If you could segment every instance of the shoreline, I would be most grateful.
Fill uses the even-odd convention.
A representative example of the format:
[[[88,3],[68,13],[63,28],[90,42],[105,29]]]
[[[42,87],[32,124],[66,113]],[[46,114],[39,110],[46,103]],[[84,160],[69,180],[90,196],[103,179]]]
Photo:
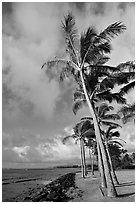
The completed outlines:
[[[44,181],[46,180],[39,181],[39,184],[37,184],[38,186],[29,190],[29,191],[24,194],[23,193],[13,198],[5,200],[4,202],[41,202],[45,201],[62,202],[66,202],[73,199],[74,195],[76,197],[78,194],[78,190],[75,184],[75,177],[76,173],[70,173],[63,175],[52,181]]]
[[[23,193],[13,198],[2,201],[5,202],[58,202],[135,202],[135,171],[133,170],[119,170],[121,171],[116,171],[120,185],[116,186],[116,189],[118,193],[118,197],[116,198],[110,198],[102,196],[99,186],[100,186],[100,181],[99,172],[95,170],[95,174],[92,178],[90,171],[87,177],[85,179],[81,178],[81,173],[79,172],[68,173],[58,177],[57,179],[46,181],[48,180],[38,180],[37,182],[37,186],[29,189],[26,193],[23,194]]]

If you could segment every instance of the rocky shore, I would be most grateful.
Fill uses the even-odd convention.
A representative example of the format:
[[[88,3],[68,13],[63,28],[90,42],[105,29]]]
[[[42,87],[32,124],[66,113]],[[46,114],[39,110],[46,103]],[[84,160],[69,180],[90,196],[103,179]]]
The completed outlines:
[[[66,202],[70,200],[73,200],[73,198],[80,197],[82,192],[76,187],[75,180],[75,173],[69,173],[67,174],[62,176],[46,185],[41,185],[35,188],[31,189],[28,193],[24,195],[20,195],[12,200],[9,201],[11,202],[44,202],[42,201],[51,202]]]

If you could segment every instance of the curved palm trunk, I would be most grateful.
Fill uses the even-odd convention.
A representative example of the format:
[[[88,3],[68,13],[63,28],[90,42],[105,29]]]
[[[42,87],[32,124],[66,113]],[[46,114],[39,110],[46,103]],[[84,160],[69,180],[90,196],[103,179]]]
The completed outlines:
[[[81,167],[82,177],[85,178],[84,166],[83,157],[83,153],[82,144],[82,140],[80,140],[80,144],[81,158]]]
[[[83,140],[81,140],[82,144],[82,148],[83,156],[83,163],[84,171],[84,175],[87,176],[86,162],[85,153],[85,149]]]
[[[102,156],[104,167],[106,180],[107,186],[107,196],[110,197],[116,197],[117,195],[117,194],[112,178],[108,162],[107,153],[103,142],[102,137],[100,133],[100,130],[96,114],[95,113],[94,108],[93,108],[88,95],[87,92],[85,85],[84,79],[83,76],[82,71],[80,71],[81,78],[82,82],[83,88],[85,95],[89,108],[91,115],[92,115],[94,124],[96,137],[97,141],[99,144],[101,150]]]
[[[105,174],[104,169],[104,167],[102,157],[100,148],[98,143],[97,143],[98,157],[98,166],[101,178],[101,186],[102,188],[106,188],[107,187]]]
[[[108,146],[106,143],[106,149],[109,161],[111,172],[112,177],[114,184],[119,185],[119,181],[118,180],[115,172],[113,167],[112,162],[109,151]]]

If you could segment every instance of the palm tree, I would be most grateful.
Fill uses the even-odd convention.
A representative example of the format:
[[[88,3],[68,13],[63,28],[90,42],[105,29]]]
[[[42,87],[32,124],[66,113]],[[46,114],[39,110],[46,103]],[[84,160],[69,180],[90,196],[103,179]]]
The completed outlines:
[[[119,118],[121,117],[117,114],[113,113],[109,113],[109,112],[114,110],[114,107],[109,105],[106,103],[102,103],[100,106],[96,107],[96,112],[98,117],[98,121],[101,128],[101,132],[103,136],[103,139],[106,138],[106,133],[108,137],[109,134],[111,129],[118,128],[116,127],[121,127],[120,125],[112,121],[117,120],[121,119]],[[107,154],[110,166],[111,171],[111,175],[114,183],[118,185],[119,183],[114,170],[112,164],[110,155],[108,150],[108,146],[106,145],[105,144],[106,148]],[[88,120],[93,121],[93,118],[91,117],[85,117],[80,120]],[[100,163],[100,169],[101,175],[103,170],[102,171],[103,165],[101,161],[100,160],[101,165]],[[105,126],[109,127],[108,129],[108,133],[102,129]],[[102,180],[101,185],[101,187],[103,187],[105,186],[105,182],[106,181]],[[105,142],[106,144],[106,140],[104,140]],[[116,133],[118,134],[117,131]]]
[[[64,34],[66,41],[66,52],[67,54],[65,59],[58,59],[56,58],[43,64],[42,69],[46,64],[48,68],[50,68],[56,65],[60,64],[60,68],[62,69],[60,76],[61,81],[66,77],[73,76],[79,87],[83,92],[91,114],[93,118],[97,142],[97,144],[101,150],[104,167],[105,175],[107,186],[107,196],[112,197],[116,197],[117,193],[112,179],[108,163],[107,155],[106,151],[101,134],[99,125],[97,115],[95,111],[95,103],[97,99],[100,99],[112,101],[114,99],[119,102],[125,103],[125,99],[122,98],[120,94],[116,93],[111,93],[110,87],[111,89],[115,86],[106,79],[113,72],[117,70],[115,67],[104,65],[109,59],[106,54],[110,53],[111,49],[110,40],[115,36],[123,32],[127,28],[122,23],[118,22],[112,24],[99,34],[91,27],[79,37],[75,26],[75,22],[74,18],[70,12],[64,19],[64,22],[62,23]],[[98,82],[101,80],[101,83]]]
[[[94,158],[96,151],[96,145],[95,134],[94,137],[92,136],[93,137],[89,136],[91,137],[86,140],[85,141],[85,146],[88,147],[89,152],[89,156],[91,165],[91,172],[93,176],[94,174]]]
[[[118,137],[120,137],[120,133],[118,131],[112,132],[112,130],[118,128],[115,126],[110,126],[106,131],[102,131],[102,133],[104,136],[104,141],[106,148],[108,156],[110,166],[111,170],[112,177],[115,184],[118,185],[119,183],[115,172],[113,167],[112,162],[110,155],[109,149],[109,145],[113,144],[117,145],[121,147],[123,147],[123,144],[122,146],[121,141],[126,142],[120,138]]]
[[[93,125],[91,125],[90,121],[82,121],[78,123],[77,123],[73,129],[73,132],[75,132],[71,135],[67,136],[63,139],[63,143],[64,143],[70,138],[71,138],[75,139],[76,143],[79,139],[80,143],[81,157],[81,164],[82,172],[82,176],[84,179],[87,174],[86,164],[85,153],[85,145],[84,147],[85,138],[90,136],[91,138],[92,134],[94,138],[94,129]]]

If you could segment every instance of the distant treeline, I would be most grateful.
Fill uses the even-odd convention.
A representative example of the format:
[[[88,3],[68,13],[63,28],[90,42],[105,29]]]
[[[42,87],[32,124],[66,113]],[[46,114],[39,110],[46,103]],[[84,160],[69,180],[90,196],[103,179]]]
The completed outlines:
[[[117,150],[117,155],[115,151],[115,154],[112,154],[112,161],[114,169],[135,169],[135,154],[134,152],[130,154],[129,152],[128,154],[126,150],[123,155],[122,153],[121,155],[121,151],[120,154]],[[54,167],[57,168],[79,168],[82,166],[78,165],[67,165],[61,166],[62,165]],[[94,164],[94,170],[98,170],[98,165],[96,164]],[[89,168],[87,169],[91,169],[91,164],[90,164],[85,165]],[[97,161],[96,162],[97,164]]]

